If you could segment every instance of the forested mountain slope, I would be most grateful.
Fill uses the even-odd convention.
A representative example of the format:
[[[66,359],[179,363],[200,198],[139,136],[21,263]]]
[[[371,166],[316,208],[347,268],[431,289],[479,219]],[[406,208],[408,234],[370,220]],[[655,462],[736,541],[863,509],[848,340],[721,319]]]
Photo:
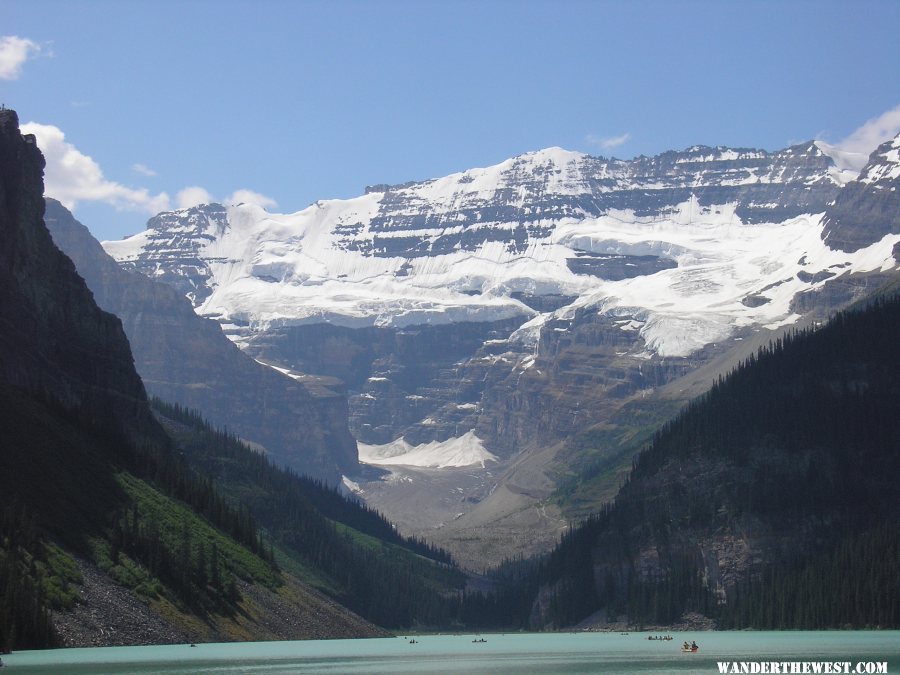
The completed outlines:
[[[635,623],[671,623],[690,610],[718,619],[720,626],[792,628],[900,625],[900,586],[895,568],[900,557],[900,486],[896,479],[900,465],[900,350],[900,299],[895,288],[862,309],[839,314],[824,327],[791,334],[759,352],[667,424],[635,460],[633,470],[612,504],[566,535],[538,572],[541,588],[528,621],[535,625],[571,625],[596,612],[608,620],[625,617]]]
[[[277,550],[277,557],[285,569],[292,569],[331,596],[378,625],[394,628],[443,627],[457,623],[458,607],[455,598],[465,585],[465,577],[453,564],[448,554],[421,541],[403,537],[379,514],[318,481],[275,467],[265,456],[252,451],[232,435],[212,428],[196,413],[155,400],[154,407],[190,465],[214,482],[218,490],[233,502],[247,507],[255,519],[266,529]]]

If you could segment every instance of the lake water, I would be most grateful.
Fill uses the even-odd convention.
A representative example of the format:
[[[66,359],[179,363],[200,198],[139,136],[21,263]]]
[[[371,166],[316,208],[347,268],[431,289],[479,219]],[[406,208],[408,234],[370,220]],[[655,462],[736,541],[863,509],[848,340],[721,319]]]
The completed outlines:
[[[474,635],[416,635],[417,644],[410,644],[405,637],[375,639],[211,644],[67,649],[17,652],[4,656],[4,675],[16,673],[91,674],[205,673],[246,674],[295,673],[476,673],[492,674],[535,673],[678,673],[718,673],[717,661],[811,661],[852,662],[887,662],[888,673],[900,673],[900,631],[865,631],[787,632],[752,632],[672,633],[674,641],[647,641],[647,633],[600,633],[484,634],[485,643],[473,643]],[[697,654],[681,654],[680,646],[684,640],[696,640],[701,649]]]

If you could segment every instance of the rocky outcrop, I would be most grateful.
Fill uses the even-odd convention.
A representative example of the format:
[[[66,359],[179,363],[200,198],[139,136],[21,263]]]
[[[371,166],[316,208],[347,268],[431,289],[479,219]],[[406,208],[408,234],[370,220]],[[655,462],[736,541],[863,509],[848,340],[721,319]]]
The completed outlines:
[[[900,233],[900,134],[892,140],[885,142],[874,151],[857,179],[846,185],[827,209],[822,237],[831,248],[851,252],[878,242],[884,235]]]
[[[189,209],[186,214],[162,213],[150,219],[147,224],[149,232],[147,250],[151,252],[140,269],[156,280],[171,285],[197,305],[209,295],[209,262],[216,261],[201,258],[199,254],[203,247],[213,241],[227,229],[227,211],[221,204],[204,204]]]
[[[355,472],[357,465],[356,444],[347,427],[347,400],[343,393],[312,377],[290,377],[252,360],[227,339],[216,322],[196,316],[189,301],[170,286],[121,269],[65,207],[48,199],[45,220],[57,244],[70,255],[92,290],[98,305],[120,317],[134,353],[135,365],[151,395],[198,410],[214,425],[225,428],[264,449],[276,463],[336,484],[342,474]]]

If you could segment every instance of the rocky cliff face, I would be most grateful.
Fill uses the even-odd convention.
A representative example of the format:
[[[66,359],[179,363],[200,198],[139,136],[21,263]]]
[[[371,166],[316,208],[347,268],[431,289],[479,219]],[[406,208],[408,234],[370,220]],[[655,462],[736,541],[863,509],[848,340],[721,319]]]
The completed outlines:
[[[595,219],[611,213],[627,212],[634,218],[663,217],[694,197],[699,206],[735,204],[734,215],[742,223],[781,222],[804,213],[821,213],[841,188],[832,175],[835,164],[812,142],[777,151],[700,146],[627,161],[590,156],[554,148],[526,154],[484,169],[473,169],[434,180],[368,187],[364,196],[348,201],[318,202],[302,213],[319,227],[329,230],[329,248],[379,258],[401,258],[407,261],[390,269],[397,278],[419,272],[415,258],[433,258],[462,251],[476,252],[495,242],[507,253],[521,254],[553,235],[561,221]],[[123,242],[109,242],[108,248],[122,264],[172,284],[200,306],[220,283],[215,268],[232,265],[240,253],[228,243],[239,238],[255,247],[272,238],[250,226],[253,215],[230,213],[217,203],[160,215],[150,220],[146,231]],[[274,282],[296,275],[277,248],[269,245],[258,248],[281,256],[280,264],[269,264],[256,255],[254,275]],[[269,226],[282,232],[278,238],[292,248],[309,247],[311,237],[298,228],[285,232],[274,219]],[[571,263],[580,273],[585,271],[577,241],[572,243]],[[508,288],[506,292],[546,295],[553,292],[552,288]],[[335,277],[353,279],[351,270],[335,271]]]
[[[549,320],[541,329],[537,346],[531,353],[518,351],[515,344],[507,344],[511,349],[493,358],[480,404],[476,432],[497,455],[509,456],[522,447],[550,445],[609,418],[628,401],[649,396],[657,389],[705,363],[723,350],[723,346],[708,345],[685,356],[649,357],[635,330],[622,330],[623,324],[638,324],[640,320],[633,316],[607,316],[596,312],[580,311],[569,318]]]
[[[157,280],[171,285],[198,306],[210,293],[210,280],[209,263],[200,252],[224,233],[228,226],[226,208],[217,204],[209,204],[189,210],[187,215],[171,213],[161,213],[148,221],[148,229],[153,232],[148,242],[148,251],[152,251],[144,263],[136,268]]]
[[[474,250],[484,242],[497,240],[522,253],[531,240],[549,235],[553,222],[565,218],[597,217],[613,211],[633,211],[637,217],[659,215],[696,195],[701,205],[739,203],[737,214],[744,222],[778,222],[800,214],[820,211],[837,189],[827,172],[832,163],[813,143],[806,143],[773,153],[760,150],[699,146],[631,160],[608,159],[567,152],[557,148],[531,153],[504,162],[494,177],[489,170],[476,169],[442,179],[368,189],[385,194],[368,230],[377,233],[369,250],[376,255],[435,255],[459,249]],[[428,191],[449,194],[448,186],[454,179],[452,203],[453,223],[499,223],[498,227],[470,228],[448,233],[447,211],[443,207],[450,199],[429,199]],[[362,231],[349,226],[341,230],[349,238]],[[393,234],[405,230],[416,232],[409,238]],[[422,238],[421,230],[432,230],[436,235]]]
[[[264,448],[276,463],[336,483],[344,473],[354,473],[357,467],[356,444],[348,430],[346,397],[315,378],[285,375],[259,363],[243,353],[223,335],[218,324],[195,314],[188,300],[170,286],[122,269],[110,258],[82,224],[55,200],[47,200],[45,221],[57,245],[70,256],[92,290],[98,305],[120,317],[135,356],[135,365],[150,394],[200,411],[214,425],[225,428]]]
[[[0,380],[41,399],[77,411],[87,422],[108,430],[138,431],[153,427],[143,385],[134,369],[131,352],[119,319],[98,309],[84,281],[76,273],[73,263],[55,246],[42,220],[44,211],[42,171],[45,164],[32,136],[21,136],[15,112],[0,110]]]
[[[506,321],[457,323],[444,326],[416,326],[400,329],[385,327],[349,328],[324,324],[279,328],[256,335],[246,343],[245,349],[259,358],[302,372],[313,372],[339,378],[350,388],[350,425],[357,439],[367,443],[388,443],[402,434],[413,444],[459,436],[473,426],[475,409],[483,388],[481,380],[471,377],[469,359],[487,341],[505,339],[522,321],[514,318]]]

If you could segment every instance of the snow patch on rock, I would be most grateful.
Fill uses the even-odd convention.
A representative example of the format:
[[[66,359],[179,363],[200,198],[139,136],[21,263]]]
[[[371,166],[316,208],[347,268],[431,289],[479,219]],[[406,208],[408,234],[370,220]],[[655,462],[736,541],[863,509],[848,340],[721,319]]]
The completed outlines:
[[[431,468],[461,467],[478,465],[482,467],[489,461],[497,461],[496,457],[484,448],[482,440],[477,437],[472,430],[461,436],[443,441],[434,441],[418,445],[411,445],[403,437],[386,444],[374,445],[358,443],[360,462],[377,465],[398,465]]]

